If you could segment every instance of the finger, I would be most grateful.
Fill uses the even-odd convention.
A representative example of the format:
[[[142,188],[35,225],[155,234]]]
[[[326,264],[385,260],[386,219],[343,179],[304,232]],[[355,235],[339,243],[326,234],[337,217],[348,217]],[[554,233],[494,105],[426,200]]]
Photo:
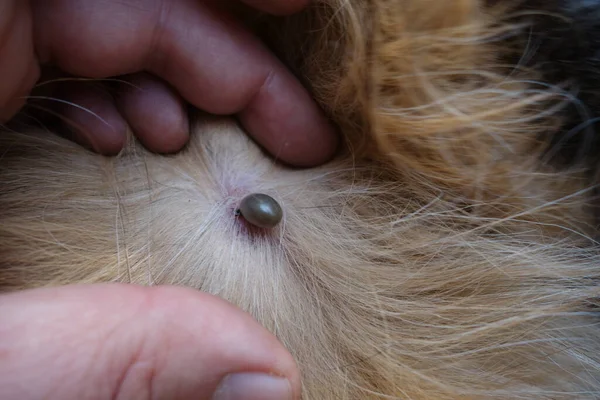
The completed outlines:
[[[0,6],[0,54],[0,98],[0,123],[8,121],[22,108],[26,101],[27,96],[39,77],[40,72],[33,49],[31,13],[28,1],[13,0],[15,1],[1,1]]]
[[[313,166],[329,160],[337,150],[338,138],[330,123],[295,77],[273,56],[261,42],[225,13],[198,0],[158,1],[146,1],[143,7],[132,1],[83,2],[74,0],[49,1],[34,1],[36,20],[36,40],[41,61],[52,61],[64,70],[75,75],[102,77],[132,73],[146,69],[170,83],[187,101],[206,111],[217,114],[238,114],[246,129],[266,150],[284,162],[300,166]]]
[[[80,399],[84,400],[125,399],[249,399],[278,400],[299,398],[299,377],[293,359],[273,337],[246,314],[217,298],[188,289],[169,287],[146,288],[122,285],[97,285],[35,290],[0,296],[0,315],[4,316],[0,330],[0,399]],[[221,398],[211,396],[217,391]]]
[[[311,0],[241,0],[246,4],[256,9],[275,15],[287,15],[292,14],[298,12],[307,7]]]
[[[137,74],[128,78],[128,84],[123,85],[118,91],[117,98],[117,105],[121,114],[125,117],[129,125],[138,138],[149,150],[160,153],[171,153],[180,150],[189,139],[189,128],[185,105],[182,99],[165,83],[147,74]]]
[[[73,83],[63,84],[58,94],[58,98],[54,101],[57,106],[63,122],[73,134],[72,140],[105,155],[117,155],[122,149],[126,140],[128,127],[124,119],[117,110],[112,97],[107,89],[97,84]]]
[[[242,123],[251,136],[270,153],[282,161],[299,166],[311,166],[325,162],[332,156],[337,146],[336,136],[327,120],[306,91],[287,69],[253,36],[226,14],[216,9],[198,5],[195,0],[180,1],[180,7],[171,9],[168,19],[163,21],[162,34],[156,42],[157,53],[162,57],[151,59],[149,68],[172,83],[183,95],[204,110],[217,114],[238,114]]]

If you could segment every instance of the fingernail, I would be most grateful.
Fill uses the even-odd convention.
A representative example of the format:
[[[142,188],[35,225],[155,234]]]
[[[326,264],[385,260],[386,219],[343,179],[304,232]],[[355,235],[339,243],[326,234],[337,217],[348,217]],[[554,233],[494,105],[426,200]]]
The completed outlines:
[[[293,400],[291,385],[287,379],[264,374],[254,373],[239,373],[226,376],[221,383],[213,396],[213,400]]]

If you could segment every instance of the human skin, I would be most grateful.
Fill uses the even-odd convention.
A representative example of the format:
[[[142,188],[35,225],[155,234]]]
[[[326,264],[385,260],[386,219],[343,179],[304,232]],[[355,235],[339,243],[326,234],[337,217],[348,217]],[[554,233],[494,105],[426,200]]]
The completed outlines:
[[[299,399],[300,377],[293,359],[278,341],[248,315],[222,300],[191,289],[172,287],[147,287],[119,284],[107,284],[40,289],[0,295],[0,398],[4,400],[54,399],[59,400],[165,399],[174,400],[268,400]],[[219,397],[212,396],[226,376],[230,376],[221,387]]]
[[[84,127],[74,139],[103,154],[116,154],[123,146],[128,126],[149,149],[158,152],[177,152],[189,139],[185,103],[215,114],[236,114],[248,133],[263,147],[284,162],[298,166],[313,166],[327,161],[334,154],[339,140],[329,123],[301,85],[263,45],[232,18],[208,0],[52,0],[0,0],[0,120],[6,123],[21,109],[39,79],[42,68],[49,65],[71,76],[92,78],[123,77],[142,90],[124,92],[114,100],[86,88],[74,86],[63,93],[63,99],[78,104],[99,115],[104,122],[74,107],[62,108],[64,116]],[[212,399],[299,399],[300,376],[293,359],[284,347],[250,316],[214,296],[183,288],[108,284],[39,289],[0,295],[0,399]],[[304,8],[309,0],[246,0],[247,5],[275,14],[289,14]]]
[[[336,151],[339,139],[327,119],[305,89],[274,55],[223,8],[224,1],[206,0],[52,0],[5,0],[0,3],[0,77],[0,122],[10,119],[21,108],[40,76],[41,66],[51,66],[71,76],[102,79],[116,76],[132,83],[141,90],[123,90],[115,101],[92,90],[79,88],[64,94],[64,99],[89,109],[93,115],[75,107],[63,107],[65,118],[85,127],[78,132],[77,140],[102,153],[115,154],[123,147],[128,125],[149,149],[159,152],[178,151],[189,139],[185,103],[214,114],[235,114],[251,137],[282,162],[301,167],[315,166],[329,160]],[[307,6],[310,0],[245,0],[246,4],[274,14],[290,14]]]

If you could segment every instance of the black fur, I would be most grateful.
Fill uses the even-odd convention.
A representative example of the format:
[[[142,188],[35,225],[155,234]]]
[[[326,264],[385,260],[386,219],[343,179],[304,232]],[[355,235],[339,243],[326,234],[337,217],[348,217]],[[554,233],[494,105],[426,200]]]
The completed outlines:
[[[523,39],[522,47],[528,50],[525,54],[526,66],[535,68],[543,73],[544,80],[549,84],[558,85],[567,84],[566,89],[577,97],[565,111],[565,123],[559,133],[555,135],[549,153],[553,155],[553,160],[569,165],[583,163],[589,165],[592,170],[596,170],[600,162],[600,0],[525,0],[520,9],[535,12],[528,17],[530,29]]]

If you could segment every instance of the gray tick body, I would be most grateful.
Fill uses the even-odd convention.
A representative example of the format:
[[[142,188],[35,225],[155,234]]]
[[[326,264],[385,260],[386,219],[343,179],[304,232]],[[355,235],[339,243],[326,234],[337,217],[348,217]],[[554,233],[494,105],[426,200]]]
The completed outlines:
[[[243,198],[240,203],[238,210],[241,215],[251,224],[261,228],[273,228],[280,222],[283,217],[283,210],[276,200],[266,194],[254,193]]]

